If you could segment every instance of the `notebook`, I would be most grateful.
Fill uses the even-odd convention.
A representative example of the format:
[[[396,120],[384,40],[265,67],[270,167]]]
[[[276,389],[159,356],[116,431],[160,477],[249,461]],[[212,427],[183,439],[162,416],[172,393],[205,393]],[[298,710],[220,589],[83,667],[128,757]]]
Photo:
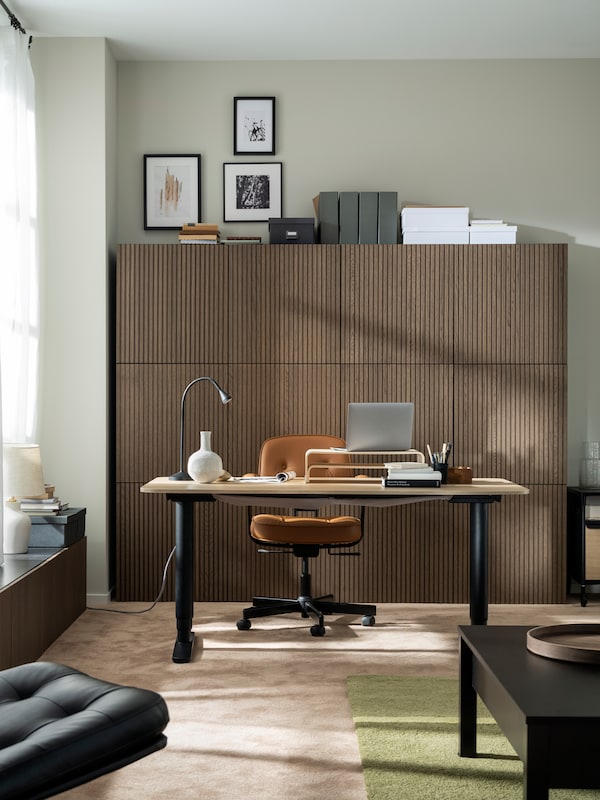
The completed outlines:
[[[346,450],[351,451],[376,451],[391,452],[411,449],[412,445],[414,403],[349,403],[348,410],[346,436]]]

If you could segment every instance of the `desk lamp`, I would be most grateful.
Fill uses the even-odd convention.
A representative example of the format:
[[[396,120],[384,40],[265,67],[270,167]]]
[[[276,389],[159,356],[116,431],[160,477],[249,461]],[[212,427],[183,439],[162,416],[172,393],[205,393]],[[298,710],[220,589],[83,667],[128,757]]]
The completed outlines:
[[[3,518],[3,535],[4,541],[3,548],[4,554],[14,554],[27,553],[30,539],[31,521],[28,514],[20,510],[19,497],[40,497],[45,491],[39,445],[31,444],[3,444],[3,491],[5,499]]]
[[[181,481],[189,481],[193,479],[184,468],[184,431],[185,417],[184,410],[186,397],[189,390],[193,385],[201,381],[209,381],[218,391],[221,401],[224,405],[230,402],[232,398],[226,391],[222,389],[216,381],[210,377],[198,377],[190,382],[184,390],[181,398],[180,417],[180,471],[170,476],[168,480]]]

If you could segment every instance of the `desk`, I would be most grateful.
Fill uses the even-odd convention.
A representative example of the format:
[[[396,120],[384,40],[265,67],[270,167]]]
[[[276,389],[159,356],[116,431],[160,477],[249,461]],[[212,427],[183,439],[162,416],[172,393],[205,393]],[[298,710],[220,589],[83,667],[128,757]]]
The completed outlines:
[[[468,504],[470,508],[470,618],[473,625],[485,625],[487,621],[488,591],[488,506],[508,495],[526,495],[530,492],[526,487],[501,479],[476,479],[469,485],[443,485],[438,488],[385,488],[379,484],[357,480],[338,483],[305,482],[302,478],[276,483],[259,483],[228,481],[202,484],[191,481],[171,481],[166,477],[158,477],[141,487],[141,493],[162,494],[175,504],[176,560],[175,592],[177,635],[172,660],[181,664],[190,660],[193,643],[192,623],[193,609],[194,532],[193,507],[196,502],[213,502],[217,500],[246,505],[264,505],[300,507],[305,503],[325,505],[339,503],[384,507],[419,501],[441,499],[454,503]]]

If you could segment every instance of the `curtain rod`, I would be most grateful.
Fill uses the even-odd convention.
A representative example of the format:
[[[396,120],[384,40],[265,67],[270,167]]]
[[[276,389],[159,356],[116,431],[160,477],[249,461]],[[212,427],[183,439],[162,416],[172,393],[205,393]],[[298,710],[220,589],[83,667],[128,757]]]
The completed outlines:
[[[16,16],[8,7],[2,0],[0,0],[0,4],[6,13],[9,17],[11,26],[23,34],[27,33],[25,29],[19,20]]]

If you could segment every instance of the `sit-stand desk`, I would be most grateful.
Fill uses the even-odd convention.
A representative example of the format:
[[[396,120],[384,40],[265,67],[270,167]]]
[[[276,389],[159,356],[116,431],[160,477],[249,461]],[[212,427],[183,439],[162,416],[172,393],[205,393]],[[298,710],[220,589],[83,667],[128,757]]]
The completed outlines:
[[[177,636],[173,653],[173,662],[182,663],[190,661],[193,644],[194,528],[193,509],[195,502],[211,502],[217,500],[247,505],[297,506],[303,502],[340,503],[380,507],[398,505],[413,501],[439,499],[470,505],[470,617],[472,625],[485,625],[487,621],[488,593],[488,506],[508,495],[525,495],[530,492],[526,487],[501,479],[475,479],[472,484],[443,485],[438,488],[385,488],[380,484],[359,480],[336,483],[305,482],[303,478],[274,483],[259,483],[228,481],[203,484],[192,481],[171,481],[166,477],[158,477],[141,487],[141,493],[163,494],[175,504],[176,560],[175,593]]]

